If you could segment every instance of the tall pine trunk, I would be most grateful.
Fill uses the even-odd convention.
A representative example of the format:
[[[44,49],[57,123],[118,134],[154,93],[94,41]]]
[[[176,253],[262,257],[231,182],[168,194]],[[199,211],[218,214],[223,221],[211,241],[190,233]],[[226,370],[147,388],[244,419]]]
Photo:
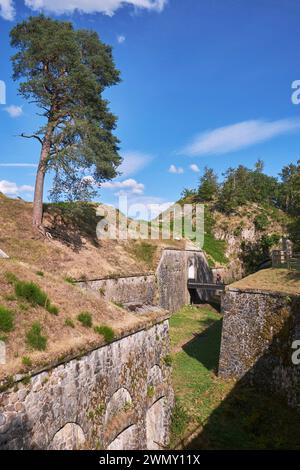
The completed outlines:
[[[51,136],[52,132],[48,130],[44,138],[38,168],[36,177],[34,197],[33,208],[33,226],[37,228],[42,227],[43,211],[43,203],[44,183],[46,171],[46,165],[50,150],[51,144]]]

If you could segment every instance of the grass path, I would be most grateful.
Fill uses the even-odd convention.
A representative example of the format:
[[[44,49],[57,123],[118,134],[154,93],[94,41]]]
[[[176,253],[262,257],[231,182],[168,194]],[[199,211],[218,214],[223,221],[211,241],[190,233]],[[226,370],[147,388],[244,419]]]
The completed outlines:
[[[188,447],[194,449],[300,449],[300,416],[278,399],[243,385],[219,379],[217,375],[222,322],[220,314],[207,305],[200,308],[188,306],[172,316],[170,322],[172,356],[173,362],[173,380],[176,399],[176,405],[173,419],[171,447],[175,448],[187,436],[194,432],[193,438]]]

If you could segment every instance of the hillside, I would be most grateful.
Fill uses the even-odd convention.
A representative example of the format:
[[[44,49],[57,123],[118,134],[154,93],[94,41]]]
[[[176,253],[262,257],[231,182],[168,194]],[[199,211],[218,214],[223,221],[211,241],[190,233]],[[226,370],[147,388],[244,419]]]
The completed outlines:
[[[239,207],[230,213],[225,213],[220,211],[215,203],[204,203],[204,243],[202,248],[206,255],[209,263],[211,267],[223,269],[228,282],[237,279],[250,272],[255,271],[256,267],[269,256],[269,250],[279,247],[281,238],[287,234],[287,226],[291,219],[282,210],[265,205],[260,205],[256,203],[249,203]],[[181,199],[177,202],[181,205],[197,203],[193,196]],[[174,226],[174,216],[171,206],[162,216],[166,220],[171,219]]]
[[[98,240],[96,233],[96,226],[101,217],[96,216],[97,204],[81,204],[71,205],[63,204],[45,206],[45,227],[50,236],[45,237],[32,229],[31,219],[32,205],[21,200],[12,200],[0,194],[0,247],[10,258],[0,260],[0,340],[6,343],[6,366],[0,368],[0,382],[17,373],[25,374],[30,370],[37,370],[48,364],[59,362],[76,354],[90,350],[123,335],[149,325],[158,318],[166,316],[164,311],[149,312],[141,316],[134,315],[121,307],[107,301],[97,293],[83,291],[74,284],[74,280],[99,278],[109,275],[125,275],[148,272],[155,269],[164,246],[184,247],[184,242],[170,241]]]
[[[0,193],[0,248],[4,251],[13,259],[34,265],[36,269],[45,270],[51,273],[59,272],[62,277],[68,277],[78,279],[86,279],[99,278],[113,274],[122,274],[127,275],[154,270],[159,260],[161,251],[165,246],[172,246],[183,247],[185,242],[175,241],[161,241],[109,240],[98,240],[96,233],[96,227],[101,218],[95,213],[99,205],[90,203],[70,205],[66,204],[45,205],[44,224],[52,238],[46,238],[33,231],[31,222],[32,212],[32,204],[23,201],[8,198]],[[104,211],[112,211],[108,206],[101,205]]]

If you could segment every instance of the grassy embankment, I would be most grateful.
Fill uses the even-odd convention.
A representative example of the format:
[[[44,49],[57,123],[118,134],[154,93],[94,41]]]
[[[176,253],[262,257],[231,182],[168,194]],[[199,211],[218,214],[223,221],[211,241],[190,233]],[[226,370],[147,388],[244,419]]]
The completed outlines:
[[[222,380],[217,377],[217,372],[221,332],[221,317],[219,313],[206,306],[199,308],[187,306],[171,318],[171,337],[173,368],[173,378],[176,397],[176,405],[173,419],[171,448],[177,448],[181,446],[194,449],[300,449],[300,417],[277,398],[233,382]],[[188,445],[185,438],[192,434],[194,434]]]

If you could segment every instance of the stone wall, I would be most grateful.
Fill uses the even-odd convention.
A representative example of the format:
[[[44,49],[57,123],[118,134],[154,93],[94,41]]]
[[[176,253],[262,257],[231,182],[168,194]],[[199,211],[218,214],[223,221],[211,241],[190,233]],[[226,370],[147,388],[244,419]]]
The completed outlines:
[[[124,306],[137,305],[155,305],[157,302],[156,296],[157,292],[156,279],[154,274],[142,274],[142,275],[108,278],[96,280],[91,280],[84,282],[79,282],[80,287],[97,291],[107,300],[123,304]]]
[[[161,307],[172,312],[176,311],[186,304],[190,303],[190,294],[187,287],[189,273],[193,273],[193,279],[199,282],[207,283],[212,282],[212,274],[204,254],[202,251],[194,250],[186,250],[186,251],[171,249],[165,249],[162,255],[157,271],[157,280],[159,295],[159,303]],[[210,294],[204,291],[198,289],[198,300],[208,300]]]
[[[291,405],[300,406],[300,365],[293,365],[292,358],[293,351],[292,344],[295,340],[300,340],[300,296],[291,296],[280,293],[229,288],[224,295],[222,300],[223,324],[219,371],[220,377],[242,379],[271,393],[279,394]]]
[[[143,330],[124,337],[78,358],[39,373],[24,380],[14,383],[0,395],[0,449],[117,449],[121,450],[134,449],[150,449],[163,448],[168,442],[170,420],[173,403],[173,394],[171,382],[171,370],[166,359],[169,352],[169,326],[167,319]]]
[[[85,289],[91,289],[101,294],[106,300],[116,302],[137,312],[142,313],[144,309],[138,307],[149,306],[156,306],[172,313],[178,310],[183,306],[191,302],[191,294],[188,290],[187,285],[189,273],[193,272],[193,279],[199,282],[208,283],[213,282],[213,273],[207,262],[205,255],[202,251],[196,250],[188,250],[164,249],[156,273],[148,273],[123,277],[115,277],[100,279],[90,280],[78,282],[79,286]],[[198,289],[193,291],[193,296],[196,292],[197,301],[210,301],[213,293]]]

